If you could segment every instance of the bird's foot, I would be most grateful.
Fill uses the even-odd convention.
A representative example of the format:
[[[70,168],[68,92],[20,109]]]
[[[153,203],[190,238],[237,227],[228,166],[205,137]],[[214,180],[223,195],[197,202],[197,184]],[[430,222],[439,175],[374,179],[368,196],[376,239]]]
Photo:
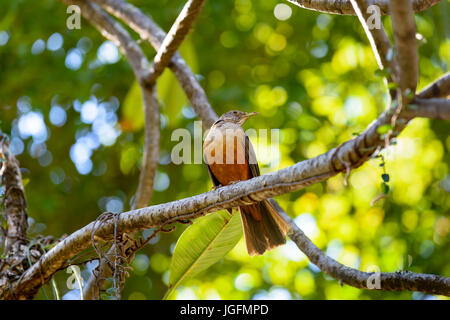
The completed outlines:
[[[236,184],[237,183],[243,181],[241,180],[237,180],[235,181],[231,181],[228,185]]]

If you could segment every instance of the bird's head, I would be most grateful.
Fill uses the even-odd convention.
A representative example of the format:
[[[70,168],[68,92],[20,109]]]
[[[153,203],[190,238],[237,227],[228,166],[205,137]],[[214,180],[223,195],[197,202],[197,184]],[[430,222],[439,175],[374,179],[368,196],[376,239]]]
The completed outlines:
[[[241,125],[248,119],[258,114],[257,112],[253,112],[249,113],[246,112],[233,110],[234,111],[231,111],[227,112],[220,117],[218,121],[222,120],[226,122],[236,123],[237,124]]]

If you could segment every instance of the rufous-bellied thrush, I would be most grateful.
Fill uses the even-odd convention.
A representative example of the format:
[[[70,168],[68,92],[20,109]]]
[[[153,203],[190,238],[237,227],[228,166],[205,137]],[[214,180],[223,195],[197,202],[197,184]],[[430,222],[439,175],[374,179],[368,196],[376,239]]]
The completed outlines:
[[[212,126],[205,139],[203,151],[209,174],[215,187],[225,186],[243,180],[247,180],[260,175],[259,168],[254,151],[248,137],[241,125],[249,118],[257,114],[256,112],[250,113],[239,111],[229,111],[221,116]],[[239,207],[240,211],[246,244],[249,255],[262,255],[265,251],[286,243],[286,235],[289,228],[287,224],[267,200],[256,203]]]

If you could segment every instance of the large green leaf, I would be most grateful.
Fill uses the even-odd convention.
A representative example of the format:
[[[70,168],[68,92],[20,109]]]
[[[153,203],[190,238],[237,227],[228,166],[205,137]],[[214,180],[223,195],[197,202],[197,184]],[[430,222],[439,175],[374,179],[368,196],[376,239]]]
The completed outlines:
[[[238,242],[242,235],[242,227],[240,221],[240,217],[238,213],[231,215],[225,211],[218,211],[198,220],[194,224],[187,228],[178,240],[173,255],[170,269],[169,286],[169,290],[165,297],[168,298],[181,283],[203,271],[218,261],[228,253]]]

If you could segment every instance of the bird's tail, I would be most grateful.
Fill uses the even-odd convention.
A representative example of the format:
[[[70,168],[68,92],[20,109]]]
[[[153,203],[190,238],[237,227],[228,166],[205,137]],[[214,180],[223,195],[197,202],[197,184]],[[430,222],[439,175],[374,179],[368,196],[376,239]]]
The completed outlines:
[[[251,205],[239,207],[241,215],[246,244],[249,255],[262,255],[265,251],[286,243],[286,235],[289,229],[288,225],[280,216],[270,203],[266,200],[265,200],[258,203]]]

